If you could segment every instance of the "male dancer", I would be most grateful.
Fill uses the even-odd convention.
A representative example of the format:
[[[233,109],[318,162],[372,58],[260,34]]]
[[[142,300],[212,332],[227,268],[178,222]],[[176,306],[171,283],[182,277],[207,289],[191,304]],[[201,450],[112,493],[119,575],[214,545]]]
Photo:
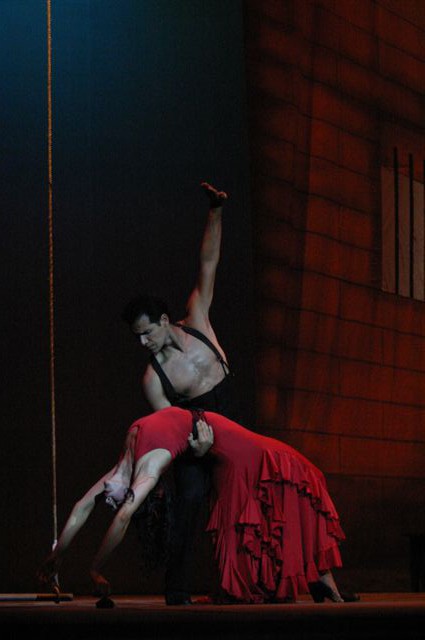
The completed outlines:
[[[143,378],[143,390],[152,408],[158,410],[171,405],[214,411],[236,419],[231,389],[232,377],[223,350],[219,344],[209,319],[209,312],[213,298],[215,277],[220,255],[222,224],[222,207],[228,195],[203,182],[202,187],[209,199],[210,206],[201,246],[198,279],[187,303],[187,313],[182,321],[172,324],[165,302],[151,296],[141,296],[131,301],[124,310],[123,317],[129,324],[133,332],[140,337],[141,344],[151,352],[151,359]],[[190,604],[190,583],[194,532],[200,505],[204,501],[208,487],[208,475],[207,462],[201,458],[211,446],[213,439],[196,438],[196,434],[190,438],[191,449],[174,464],[176,492],[174,539],[171,545],[166,574],[166,602],[171,605]]]

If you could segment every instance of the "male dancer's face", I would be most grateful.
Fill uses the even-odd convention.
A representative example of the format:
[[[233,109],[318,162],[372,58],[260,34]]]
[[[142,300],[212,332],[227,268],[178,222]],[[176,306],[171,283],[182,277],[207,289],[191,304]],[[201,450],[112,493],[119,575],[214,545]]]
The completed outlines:
[[[154,354],[158,353],[165,345],[168,334],[169,319],[167,315],[163,314],[158,322],[152,322],[148,316],[144,314],[134,322],[131,328],[134,333],[139,337],[141,345]]]

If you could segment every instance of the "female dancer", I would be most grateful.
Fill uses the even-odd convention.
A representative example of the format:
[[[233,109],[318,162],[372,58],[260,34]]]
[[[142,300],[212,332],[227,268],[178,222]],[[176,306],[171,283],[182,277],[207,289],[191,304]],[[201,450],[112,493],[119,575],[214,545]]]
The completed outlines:
[[[129,429],[126,444],[127,465],[118,465],[98,481],[74,506],[54,550],[45,561],[39,573],[39,578],[46,583],[57,573],[65,551],[94,508],[96,496],[103,493],[109,503],[118,508],[116,514],[91,565],[90,573],[98,594],[110,594],[110,584],[100,572],[109,556],[123,538],[133,515],[155,486],[161,475],[176,456],[183,453],[193,439],[192,424],[196,422],[199,438],[213,443],[208,455],[213,456],[211,510],[208,528],[213,537],[221,589],[229,601],[251,603],[295,601],[299,593],[310,593],[316,601],[323,601],[325,597],[336,602],[343,601],[332,576],[331,568],[341,566],[339,544],[344,538],[336,510],[328,493],[323,475],[313,464],[291,447],[277,440],[255,434],[223,416],[210,412],[195,412],[175,407],[168,407],[136,421]]]

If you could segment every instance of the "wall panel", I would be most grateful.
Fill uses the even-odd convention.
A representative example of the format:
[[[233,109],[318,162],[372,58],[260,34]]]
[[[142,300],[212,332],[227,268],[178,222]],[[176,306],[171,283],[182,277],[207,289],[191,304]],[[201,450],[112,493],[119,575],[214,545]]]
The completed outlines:
[[[425,344],[425,311],[422,303],[380,291],[381,159],[391,155],[398,130],[408,131],[409,139],[420,141],[425,119],[423,88],[425,53],[425,5],[413,0],[403,3],[392,0],[312,0],[264,4],[259,0],[247,2],[247,61],[250,107],[256,125],[251,131],[251,149],[256,173],[252,176],[254,192],[261,183],[255,208],[257,260],[257,299],[262,309],[257,340],[259,359],[257,405],[266,431],[297,446],[330,475],[330,485],[335,494],[348,533],[344,556],[348,574],[366,590],[409,588],[409,562],[406,532],[415,522],[415,511],[425,512],[420,490],[425,481],[425,368],[422,355]],[[272,113],[260,105],[264,93],[275,98]],[[292,91],[278,90],[278,83],[292,77]],[[293,172],[286,165],[291,155],[281,141],[292,143]],[[283,7],[292,8],[285,18],[276,16]],[[256,142],[267,137],[271,136],[268,146]],[[283,216],[287,228],[275,222]],[[394,509],[404,514],[402,521],[396,517]],[[424,532],[424,517],[417,528]]]

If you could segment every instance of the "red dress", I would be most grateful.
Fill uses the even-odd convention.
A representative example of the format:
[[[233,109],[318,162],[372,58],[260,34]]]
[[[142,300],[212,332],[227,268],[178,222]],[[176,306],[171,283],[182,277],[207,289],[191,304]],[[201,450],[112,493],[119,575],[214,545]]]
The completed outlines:
[[[261,603],[269,600],[280,601],[297,598],[298,593],[308,593],[308,582],[318,581],[319,573],[342,564],[338,545],[345,537],[334,505],[329,495],[322,472],[293,448],[280,441],[253,433],[223,416],[210,412],[205,412],[206,421],[213,427],[214,443],[208,454],[214,456],[211,512],[207,530],[212,533],[222,589],[238,601]],[[192,427],[192,414],[187,410],[171,407],[157,412],[138,421],[132,427],[139,427],[136,445],[136,460],[148,451],[157,448],[167,448],[174,458],[187,448],[187,439]]]

